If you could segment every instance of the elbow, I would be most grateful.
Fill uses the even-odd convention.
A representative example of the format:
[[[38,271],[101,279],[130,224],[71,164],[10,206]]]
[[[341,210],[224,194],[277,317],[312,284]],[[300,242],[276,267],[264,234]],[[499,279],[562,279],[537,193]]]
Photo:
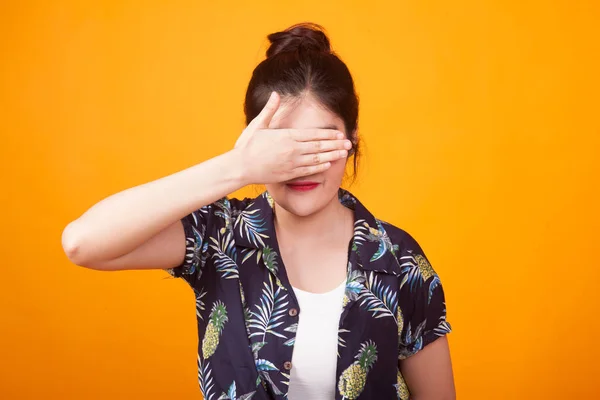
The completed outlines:
[[[81,242],[82,242],[80,233],[78,233],[74,221],[67,225],[63,231],[61,241],[63,250],[70,262],[78,266],[87,267],[89,264],[89,260],[86,260],[84,252],[82,250]]]

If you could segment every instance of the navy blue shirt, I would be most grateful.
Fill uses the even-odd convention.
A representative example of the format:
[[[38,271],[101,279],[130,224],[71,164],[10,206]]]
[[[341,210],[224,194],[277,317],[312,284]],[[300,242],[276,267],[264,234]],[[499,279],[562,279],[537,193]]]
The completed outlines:
[[[283,399],[287,397],[295,335],[301,311],[283,264],[275,235],[273,200],[267,191],[256,198],[243,200],[223,198],[182,218],[186,239],[186,255],[182,265],[166,270],[174,276],[184,278],[195,292],[199,340],[198,351],[198,373],[200,389],[205,399]],[[354,212],[354,235],[349,245],[346,287],[338,333],[338,353],[336,379],[336,399],[408,399],[410,395],[399,368],[399,361],[414,354],[433,341],[449,332],[451,328],[447,322],[444,293],[439,279],[418,243],[405,231],[377,219],[349,192],[339,189],[339,201]]]

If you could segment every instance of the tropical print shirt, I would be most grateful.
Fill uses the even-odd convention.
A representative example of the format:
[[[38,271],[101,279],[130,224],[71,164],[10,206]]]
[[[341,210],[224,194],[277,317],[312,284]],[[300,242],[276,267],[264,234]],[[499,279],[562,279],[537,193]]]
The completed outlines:
[[[186,239],[186,254],[183,264],[167,270],[172,276],[184,278],[195,292],[199,340],[197,357],[199,386],[205,399],[270,400],[287,398],[294,342],[301,311],[283,264],[275,235],[273,200],[267,191],[256,198],[234,199],[223,198],[182,218]],[[447,321],[444,293],[439,279],[418,243],[407,232],[377,219],[348,191],[340,189],[338,198],[343,205],[354,210],[354,235],[349,245],[346,288],[339,322],[336,389],[336,399],[408,399],[410,395],[399,369],[399,361],[414,354],[439,337],[449,333],[451,328]]]

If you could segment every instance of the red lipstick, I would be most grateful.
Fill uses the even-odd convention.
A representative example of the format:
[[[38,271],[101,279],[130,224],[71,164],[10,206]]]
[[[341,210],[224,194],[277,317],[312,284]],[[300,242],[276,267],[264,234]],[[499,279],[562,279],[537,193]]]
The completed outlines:
[[[314,189],[320,184],[316,182],[306,181],[300,181],[298,182],[292,182],[287,184],[287,188],[288,187],[293,190],[298,191],[309,191]]]

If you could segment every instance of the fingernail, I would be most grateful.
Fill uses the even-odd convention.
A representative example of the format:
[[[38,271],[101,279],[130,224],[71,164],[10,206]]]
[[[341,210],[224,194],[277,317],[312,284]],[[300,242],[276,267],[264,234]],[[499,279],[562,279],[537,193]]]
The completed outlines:
[[[345,136],[344,134],[340,132],[340,133],[337,134],[337,138],[339,139],[343,139]]]
[[[348,152],[345,150],[341,150],[340,153],[341,153],[341,157],[343,158],[347,156]]]
[[[352,147],[352,142],[348,140],[346,142],[345,140],[344,147],[347,149],[351,149]]]

